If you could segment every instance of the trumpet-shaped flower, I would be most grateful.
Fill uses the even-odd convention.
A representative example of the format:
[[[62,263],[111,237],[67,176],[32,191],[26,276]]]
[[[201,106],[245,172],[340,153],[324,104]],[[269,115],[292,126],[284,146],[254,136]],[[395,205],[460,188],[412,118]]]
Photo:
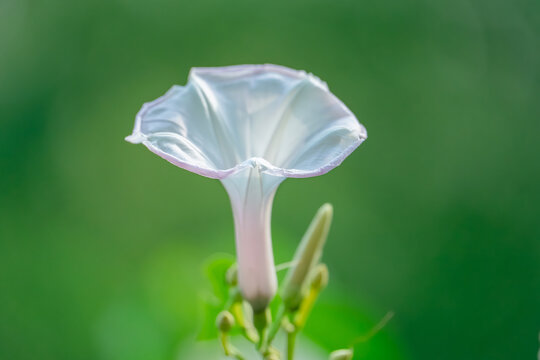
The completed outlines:
[[[266,307],[275,294],[277,286],[270,231],[270,221],[273,198],[279,184],[287,177],[310,177],[324,174],[340,164],[368,136],[365,129],[346,106],[329,91],[325,83],[311,74],[274,65],[242,65],[218,68],[192,68],[187,86],[173,86],[166,94],[152,102],[144,104],[137,115],[133,134],[125,139],[133,143],[142,143],[153,152],[177,166],[204,176],[221,180],[231,199],[235,225],[239,287],[245,299],[258,311]]]

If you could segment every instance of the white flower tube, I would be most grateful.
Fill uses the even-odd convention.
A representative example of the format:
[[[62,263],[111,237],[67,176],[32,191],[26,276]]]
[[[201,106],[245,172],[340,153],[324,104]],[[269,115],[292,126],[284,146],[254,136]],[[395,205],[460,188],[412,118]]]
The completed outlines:
[[[250,302],[256,311],[264,309],[275,294],[277,287],[270,231],[270,220],[273,197],[278,186],[286,177],[309,177],[324,174],[340,164],[367,136],[365,129],[346,106],[330,92],[325,84],[313,75],[274,65],[243,65],[219,68],[193,68],[186,87],[174,86],[165,95],[150,103],[145,104],[137,115],[134,132],[125,139],[134,143],[142,143],[152,151],[175,165],[207,177],[221,179],[230,197],[235,220],[239,283],[244,298]]]
[[[235,222],[236,243],[238,266],[238,279],[243,297],[249,301],[255,310],[264,309],[275,294],[277,287],[277,281],[275,273],[270,228],[270,222],[273,198],[279,184],[284,178],[265,174],[260,165],[254,163],[254,167],[245,168],[234,174],[221,180],[227,190],[231,200]]]

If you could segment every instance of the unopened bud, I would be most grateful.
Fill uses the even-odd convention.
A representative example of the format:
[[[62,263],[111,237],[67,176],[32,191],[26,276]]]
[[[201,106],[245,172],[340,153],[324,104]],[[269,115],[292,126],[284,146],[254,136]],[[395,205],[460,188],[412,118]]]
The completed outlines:
[[[312,270],[319,261],[322,255],[322,250],[326,240],[330,227],[332,219],[333,211],[332,205],[327,203],[321,206],[303,237],[296,251],[293,262],[295,264],[288,272],[283,284],[282,296],[283,302],[290,308],[295,308],[300,304],[303,292],[308,285],[309,275]]]
[[[327,266],[324,264],[318,264],[315,268],[313,272],[313,278],[312,276],[311,286],[316,289],[320,290],[324,289],[327,285],[329,280],[329,272]]]
[[[271,346],[270,346],[264,355],[264,360],[280,360],[281,358],[280,352],[275,348]]]
[[[350,349],[342,349],[334,351],[330,354],[330,360],[351,360],[353,357],[353,351]]]
[[[218,314],[218,315],[216,319],[216,325],[220,332],[226,333],[230,331],[234,325],[235,323],[233,315],[228,311],[223,311]]]
[[[291,334],[295,332],[296,331],[296,327],[295,326],[288,318],[289,317],[284,317],[281,324],[282,327],[285,332]]]
[[[229,286],[236,286],[238,282],[238,270],[236,262],[235,264],[231,265],[226,272],[226,281]]]

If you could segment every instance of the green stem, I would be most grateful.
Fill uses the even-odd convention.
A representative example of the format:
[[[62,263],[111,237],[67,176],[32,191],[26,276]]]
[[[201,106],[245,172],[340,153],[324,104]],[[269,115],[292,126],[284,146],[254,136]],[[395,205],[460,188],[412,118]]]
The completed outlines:
[[[264,343],[264,347],[267,348],[270,346],[281,326],[282,321],[286,313],[286,309],[284,305],[281,305],[278,310],[275,320],[272,324],[268,332],[266,342]]]
[[[267,349],[266,347],[268,332],[268,326],[271,322],[271,314],[270,309],[267,308],[262,311],[253,314],[253,319],[254,325],[259,334],[259,339],[258,348],[262,354]]]
[[[320,289],[312,287],[302,302],[299,309],[294,317],[293,323],[298,330],[303,329],[318,296],[320,291]]]
[[[238,360],[245,360],[245,359],[235,347],[230,344],[229,339],[227,333],[223,332],[220,332],[220,334],[219,338],[223,349],[226,356],[230,356],[233,357]]]
[[[265,347],[267,335],[267,330],[265,329],[261,329],[263,330],[259,331],[259,341],[257,345],[257,346],[260,351],[260,352],[264,354],[266,351],[266,347]]]
[[[294,356],[294,352],[296,343],[296,338],[297,332],[295,331],[293,332],[289,332],[287,335],[287,360],[293,360]]]

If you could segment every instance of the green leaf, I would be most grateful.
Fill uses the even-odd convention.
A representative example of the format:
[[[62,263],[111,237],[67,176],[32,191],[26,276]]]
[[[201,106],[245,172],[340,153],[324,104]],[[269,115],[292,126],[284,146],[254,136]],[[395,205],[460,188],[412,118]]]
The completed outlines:
[[[216,318],[219,313],[223,308],[223,304],[219,302],[214,298],[209,296],[202,299],[202,319],[203,319],[200,330],[197,336],[197,340],[205,340],[216,339],[218,336],[218,330],[216,326]]]
[[[208,340],[217,338],[218,332],[215,322],[219,312],[223,310],[229,295],[229,287],[226,281],[226,273],[230,266],[234,264],[235,260],[234,256],[227,254],[214,254],[204,262],[204,272],[210,282],[211,290],[205,293],[201,296],[202,310],[202,321],[201,328],[197,337],[198,340]]]
[[[223,303],[228,299],[229,287],[226,281],[226,273],[229,267],[230,267],[234,264],[235,260],[234,256],[227,254],[214,254],[205,262],[204,269],[205,273],[209,280],[211,285],[213,294]]]

